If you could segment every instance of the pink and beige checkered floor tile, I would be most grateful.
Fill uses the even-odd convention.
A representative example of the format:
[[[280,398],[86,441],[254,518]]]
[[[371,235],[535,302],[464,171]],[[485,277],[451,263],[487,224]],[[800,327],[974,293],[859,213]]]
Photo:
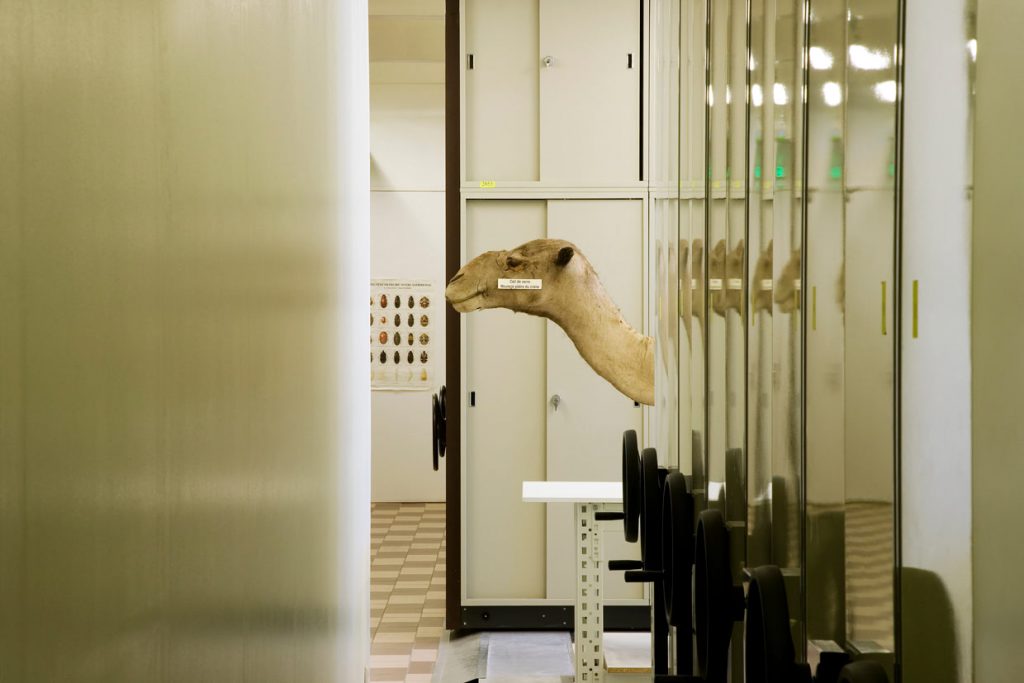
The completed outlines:
[[[430,683],[444,625],[445,587],[445,507],[443,503],[377,503],[372,505],[371,548],[371,647],[370,680],[374,683]]]

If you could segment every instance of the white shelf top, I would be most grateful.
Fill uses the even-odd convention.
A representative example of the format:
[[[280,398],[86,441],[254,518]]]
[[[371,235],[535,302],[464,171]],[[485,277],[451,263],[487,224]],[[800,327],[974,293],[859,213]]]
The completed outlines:
[[[562,481],[523,481],[522,495],[524,502],[549,503],[567,502],[572,503],[622,503],[622,482]]]

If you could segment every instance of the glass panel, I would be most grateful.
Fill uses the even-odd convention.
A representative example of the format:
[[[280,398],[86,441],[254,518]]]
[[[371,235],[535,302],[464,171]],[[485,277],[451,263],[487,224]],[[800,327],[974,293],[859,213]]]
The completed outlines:
[[[696,492],[704,489],[705,397],[704,351],[705,347],[705,263],[704,259],[705,221],[704,194],[706,130],[706,0],[684,0],[682,7],[681,57],[685,60],[681,68],[680,104],[681,115],[680,130],[680,203],[679,228],[680,326],[680,414],[679,434],[681,452],[689,455],[689,461],[683,456],[680,460],[682,472],[692,475],[692,489]]]
[[[846,322],[845,451],[846,553],[845,557],[847,641],[860,643],[868,640],[890,650],[894,648],[893,625],[894,499],[893,398],[894,320],[893,315],[895,206],[896,74],[895,46],[898,40],[898,1],[849,0],[847,16],[848,57],[847,64],[848,87],[845,179],[846,201],[845,266],[841,289]]]
[[[709,78],[707,92],[708,122],[708,178],[706,214],[708,240],[707,267],[707,289],[709,300],[707,316],[707,478],[705,496],[707,507],[725,509],[724,494],[727,443],[726,326],[726,262],[729,256],[729,232],[730,212],[728,191],[730,166],[729,137],[730,82],[729,59],[732,0],[712,0],[710,4],[709,27]]]
[[[765,20],[766,0],[750,0],[750,44],[748,105],[749,109],[748,204],[748,225],[747,238],[748,260],[747,296],[749,325],[748,334],[748,434],[747,438],[748,460],[747,564],[752,567],[771,563],[770,492],[771,473],[772,339],[772,215],[770,175],[764,174],[765,160],[770,154],[771,135],[765,136],[765,130],[771,131],[771,119],[766,119],[765,92],[771,93],[771,82],[767,76],[775,70],[768,58],[768,32],[774,30],[773,24]]]
[[[674,468],[679,467],[678,413],[679,409],[679,326],[676,313],[679,307],[678,269],[679,263],[678,175],[679,171],[679,40],[680,0],[654,0],[650,6],[650,67],[651,71],[650,112],[651,138],[649,183],[652,233],[654,238],[656,349],[655,376],[655,444],[661,463]]]
[[[772,51],[766,61],[772,63],[771,93],[764,92],[765,121],[771,121],[773,141],[765,165],[773,174],[771,205],[773,230],[774,312],[773,328],[772,477],[771,487],[772,515],[771,559],[789,579],[787,588],[793,602],[798,594],[801,602],[793,612],[794,619],[802,620],[803,611],[799,581],[802,567],[800,498],[801,492],[801,364],[802,360],[801,325],[802,301],[801,268],[802,218],[801,212],[803,123],[801,107],[803,78],[802,61],[804,38],[804,3],[799,0],[768,0],[768,26],[774,26]],[[795,627],[798,643],[803,641],[803,626],[799,622]]]
[[[844,233],[843,169],[845,94],[844,89],[846,0],[816,0],[811,15],[808,81],[807,155],[807,241],[805,245],[807,310],[806,345],[806,562],[807,638],[843,642],[844,621],[843,584],[844,508],[844,330],[842,308],[843,237]]]

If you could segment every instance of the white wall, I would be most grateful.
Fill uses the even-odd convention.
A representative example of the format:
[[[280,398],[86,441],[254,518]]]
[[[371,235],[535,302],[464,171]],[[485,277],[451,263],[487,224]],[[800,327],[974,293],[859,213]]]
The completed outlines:
[[[972,680],[971,493],[971,379],[970,298],[971,253],[970,151],[967,1],[936,3],[925,0],[907,0],[903,224],[902,481],[903,616],[905,678],[906,683]],[[920,281],[919,337],[912,338],[912,281]],[[987,683],[998,679],[978,677]]]
[[[434,301],[442,304],[445,266],[443,19],[438,3],[423,0],[397,8],[394,3],[376,3],[374,12],[392,12],[371,19],[374,62],[372,66],[371,107],[371,146],[372,228],[371,277],[425,279],[438,283]],[[431,392],[373,391],[372,396],[372,441],[373,463],[372,496],[373,501],[444,501],[444,460],[438,473],[431,470]],[[434,332],[436,391],[444,377],[444,327],[439,325]]]

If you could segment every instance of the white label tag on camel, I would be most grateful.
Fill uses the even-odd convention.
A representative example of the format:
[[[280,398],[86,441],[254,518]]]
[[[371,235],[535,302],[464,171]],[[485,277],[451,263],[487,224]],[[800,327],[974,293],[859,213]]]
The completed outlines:
[[[498,289],[523,290],[542,290],[542,279],[514,279],[498,278]]]

